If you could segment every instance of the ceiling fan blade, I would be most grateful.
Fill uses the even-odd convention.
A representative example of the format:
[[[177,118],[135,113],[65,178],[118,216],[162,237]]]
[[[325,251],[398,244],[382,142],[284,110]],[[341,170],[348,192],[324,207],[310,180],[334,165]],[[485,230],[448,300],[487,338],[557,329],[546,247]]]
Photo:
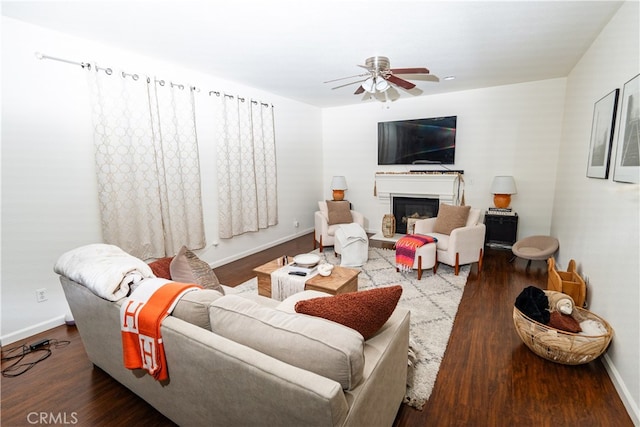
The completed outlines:
[[[365,91],[363,87],[362,86],[358,86],[360,87],[354,92],[354,95],[357,95],[363,93]]]
[[[329,83],[347,79],[359,77],[369,76],[369,74],[360,74],[356,75],[345,77],[325,81],[322,83]]]
[[[398,68],[390,69],[390,71],[394,74],[429,74],[430,72],[427,68],[421,67],[417,67],[419,68]]]
[[[433,82],[439,82],[440,80],[436,75],[432,74],[414,74],[406,77],[409,78],[414,82],[418,81]]]
[[[354,81],[352,82],[343,84],[332,88],[332,90],[335,89],[341,88],[347,86],[357,83],[360,83],[366,80],[367,79],[363,79],[363,80]]]
[[[391,74],[386,77],[385,78],[389,81],[405,89],[409,90],[415,87],[416,85],[410,82],[395,76],[395,75]]]

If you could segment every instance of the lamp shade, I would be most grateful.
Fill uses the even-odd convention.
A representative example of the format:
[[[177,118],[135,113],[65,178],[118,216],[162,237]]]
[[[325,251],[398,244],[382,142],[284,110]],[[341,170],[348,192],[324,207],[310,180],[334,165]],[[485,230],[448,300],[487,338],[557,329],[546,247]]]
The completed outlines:
[[[517,191],[514,178],[511,176],[495,176],[491,188],[491,193],[495,194],[494,195],[494,205],[498,208],[505,209],[509,207],[511,200],[511,194],[517,194]]]
[[[517,194],[516,184],[514,178],[511,176],[495,176],[491,188],[491,194]]]
[[[344,176],[334,176],[332,179],[331,185],[331,189],[334,190],[345,190],[348,188],[347,185],[346,180]]]

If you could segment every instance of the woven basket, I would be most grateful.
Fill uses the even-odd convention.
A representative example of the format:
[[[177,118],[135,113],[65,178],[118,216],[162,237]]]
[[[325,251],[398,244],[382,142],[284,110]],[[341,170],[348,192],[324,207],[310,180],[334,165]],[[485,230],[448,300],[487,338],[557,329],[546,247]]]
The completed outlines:
[[[382,233],[385,238],[390,238],[394,236],[396,229],[396,223],[395,218],[393,214],[385,214],[382,221]]]
[[[613,331],[610,325],[602,318],[587,310],[578,307],[574,308],[581,318],[590,319],[598,321],[606,328],[608,334],[596,336],[589,336],[562,331],[537,322],[529,318],[514,306],[513,315],[514,325],[518,334],[527,347],[539,356],[553,362],[570,365],[576,365],[588,363],[597,358],[605,352],[613,336]]]

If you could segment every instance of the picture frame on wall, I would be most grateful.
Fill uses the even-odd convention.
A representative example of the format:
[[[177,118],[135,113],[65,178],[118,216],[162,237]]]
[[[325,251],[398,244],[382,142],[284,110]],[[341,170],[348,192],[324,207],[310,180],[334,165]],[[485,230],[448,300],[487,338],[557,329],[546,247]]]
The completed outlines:
[[[621,101],[622,102],[620,119],[620,125],[617,138],[615,167],[613,180],[618,182],[639,183],[640,169],[640,73],[623,85],[624,86]]]
[[[609,174],[610,159],[614,136],[614,132],[619,92],[617,88],[596,102],[594,106],[590,147],[587,171],[587,177],[596,178],[607,179]]]

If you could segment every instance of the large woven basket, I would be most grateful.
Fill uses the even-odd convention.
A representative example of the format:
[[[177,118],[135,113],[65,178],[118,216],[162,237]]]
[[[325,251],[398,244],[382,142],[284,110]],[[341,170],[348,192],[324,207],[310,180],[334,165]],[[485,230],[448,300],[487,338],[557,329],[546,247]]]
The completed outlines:
[[[570,365],[585,364],[597,358],[605,352],[613,336],[613,331],[610,325],[602,318],[587,310],[577,307],[573,308],[578,311],[578,317],[599,321],[607,329],[607,335],[589,336],[562,331],[537,322],[531,319],[514,307],[513,314],[514,325],[518,334],[527,347],[539,356],[553,362]]]

